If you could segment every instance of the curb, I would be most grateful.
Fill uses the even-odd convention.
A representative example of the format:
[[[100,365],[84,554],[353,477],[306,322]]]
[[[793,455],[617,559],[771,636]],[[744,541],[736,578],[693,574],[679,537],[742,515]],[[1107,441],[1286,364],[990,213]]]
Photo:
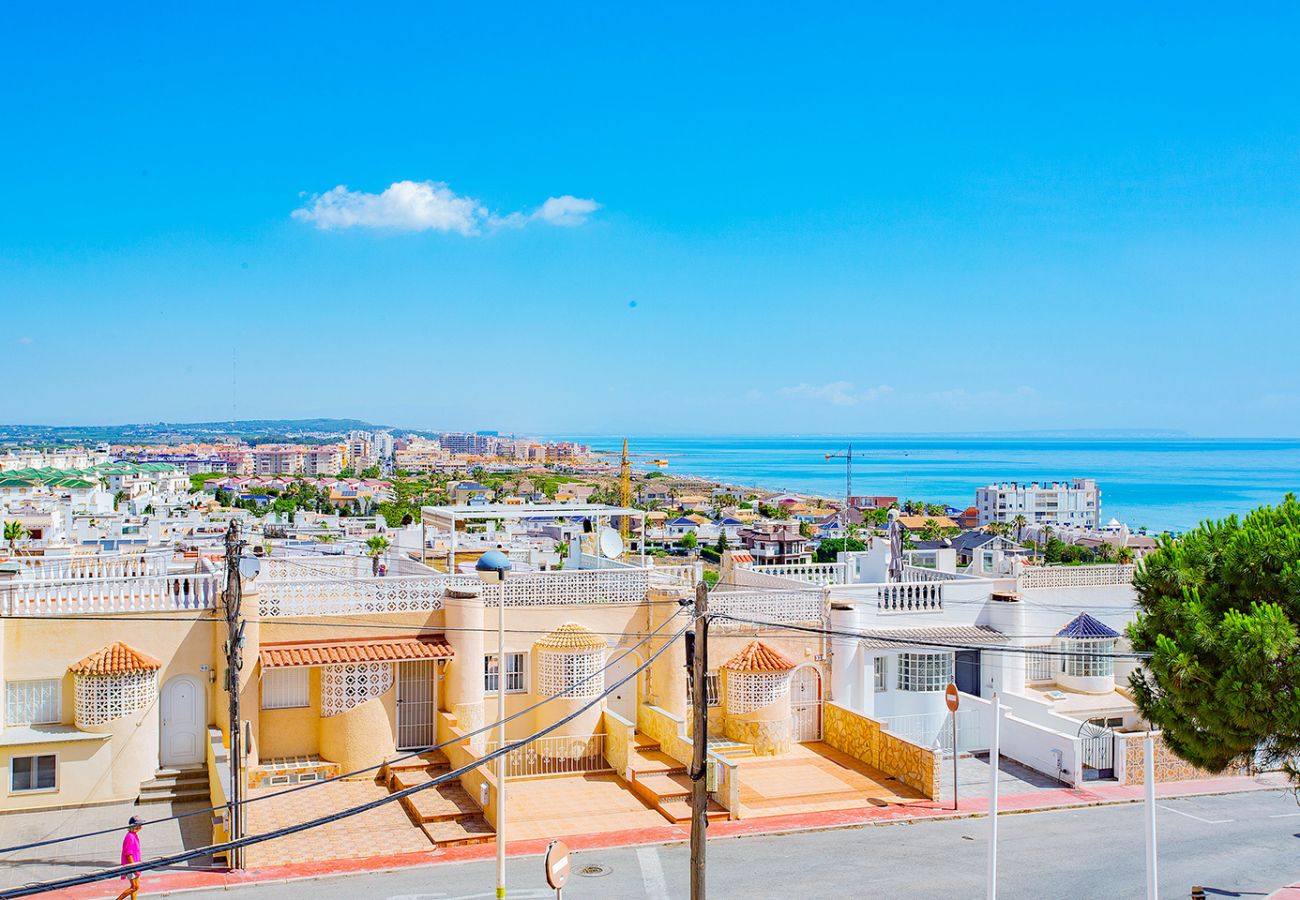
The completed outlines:
[[[157,885],[142,885],[142,893],[152,896],[178,896],[198,891],[233,890],[246,886],[288,884],[359,875],[381,874],[484,861],[495,855],[494,845],[490,843],[450,849],[437,858],[424,851],[395,857],[372,856],[249,870],[237,874],[228,869],[210,873],[211,883],[168,887],[166,881],[186,878],[189,873],[174,873],[161,876]],[[709,827],[723,831],[709,836],[710,841],[730,840],[934,822],[988,818],[988,809],[965,809],[920,808],[910,813],[906,805],[886,809],[893,815],[857,820],[783,825],[772,822],[772,827],[762,828],[763,818],[720,821]],[[638,839],[630,833],[619,839],[617,831],[563,837],[577,853],[645,846],[676,846],[689,842],[689,834],[676,825],[664,825],[663,833]],[[1167,785],[1192,787],[1187,792],[1173,791],[1160,798],[1167,800],[1287,789],[1283,784],[1262,783],[1252,778],[1252,783],[1206,784],[1203,790],[1194,789],[1201,782],[1172,782]],[[1076,801],[998,810],[1000,816],[1019,815],[1143,803],[1143,796],[1093,797]],[[544,855],[547,838],[522,840],[507,847],[507,857],[526,858]],[[1269,896],[1275,900],[1300,900],[1300,887],[1283,888]],[[87,898],[114,897],[116,892],[102,894],[71,889],[60,896]],[[332,870],[295,874],[286,868],[313,865],[338,867]],[[1035,797],[1034,793],[1000,797],[1002,802]],[[857,810],[799,814],[807,816],[825,816]],[[605,837],[612,838],[610,843],[600,842]],[[752,826],[752,830],[741,825],[742,821]],[[1106,785],[1111,788],[1132,786]],[[490,854],[478,848],[493,850]]]

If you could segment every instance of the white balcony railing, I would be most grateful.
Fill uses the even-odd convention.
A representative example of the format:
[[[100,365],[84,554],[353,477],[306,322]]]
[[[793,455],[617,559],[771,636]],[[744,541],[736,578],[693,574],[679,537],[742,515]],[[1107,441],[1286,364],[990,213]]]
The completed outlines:
[[[51,582],[86,579],[121,578],[149,575],[163,575],[168,573],[173,553],[170,547],[166,550],[127,554],[118,553],[57,556],[15,557],[9,561],[23,567],[25,581]]]
[[[587,736],[548,736],[534,740],[523,746],[509,751],[505,756],[506,779],[530,777],[607,771],[611,768],[605,758],[605,734],[595,734]],[[485,743],[485,753],[491,753],[499,746],[499,742],[490,741]],[[495,761],[489,765],[495,766]]]
[[[214,608],[222,586],[222,576],[217,573],[189,573],[117,578],[77,579],[62,581],[31,582],[17,579],[0,583],[0,614],[8,616],[41,616],[73,614],[126,613],[168,610],[198,610]]]
[[[793,590],[714,592],[709,595],[709,612],[721,616],[733,616],[739,619],[751,619],[766,623],[819,625],[826,621],[826,609],[821,590]],[[751,629],[757,626],[720,617],[713,620],[713,626],[722,631]]]
[[[903,568],[903,582],[933,582],[961,580],[969,576],[959,574],[940,571],[929,567],[906,564]]]
[[[1017,577],[1017,589],[1131,585],[1136,566],[1131,564],[1115,564],[1109,565],[1051,566],[1046,567],[1032,566],[1022,568]]]
[[[751,567],[753,571],[780,577],[791,578],[820,586],[848,583],[848,567],[841,562],[827,563],[781,564],[771,565],[755,565]]]
[[[878,611],[882,613],[938,612],[943,610],[943,586],[946,582],[936,581],[919,581],[917,582],[905,582],[879,585],[877,589]]]

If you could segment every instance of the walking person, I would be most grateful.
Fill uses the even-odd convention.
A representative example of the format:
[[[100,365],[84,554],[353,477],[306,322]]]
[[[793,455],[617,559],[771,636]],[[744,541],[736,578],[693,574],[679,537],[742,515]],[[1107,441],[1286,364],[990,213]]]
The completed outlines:
[[[132,816],[128,822],[128,830],[123,838],[121,853],[121,866],[142,862],[142,855],[139,834],[143,822],[138,817]],[[129,897],[133,900],[138,897],[140,877],[138,872],[122,877],[129,880],[129,885],[118,896],[115,900],[124,900]]]

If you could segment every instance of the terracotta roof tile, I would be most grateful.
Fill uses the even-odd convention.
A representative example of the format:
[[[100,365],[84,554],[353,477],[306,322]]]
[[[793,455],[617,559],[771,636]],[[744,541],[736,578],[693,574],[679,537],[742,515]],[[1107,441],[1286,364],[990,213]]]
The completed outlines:
[[[406,636],[382,639],[344,639],[328,641],[280,643],[265,644],[260,647],[259,656],[263,668],[274,668],[331,665],[365,662],[402,661],[429,659],[448,659],[454,657],[454,650],[442,634]]]
[[[153,671],[161,668],[160,661],[137,650],[122,642],[115,642],[91,654],[69,667],[69,671],[78,675],[107,675],[141,671]]]
[[[747,645],[743,650],[722,666],[724,669],[741,672],[785,671],[793,670],[797,665],[779,652],[760,641],[756,640]]]
[[[548,650],[582,650],[603,649],[607,646],[604,638],[579,624],[570,622],[561,626],[537,641],[535,645],[541,649]]]

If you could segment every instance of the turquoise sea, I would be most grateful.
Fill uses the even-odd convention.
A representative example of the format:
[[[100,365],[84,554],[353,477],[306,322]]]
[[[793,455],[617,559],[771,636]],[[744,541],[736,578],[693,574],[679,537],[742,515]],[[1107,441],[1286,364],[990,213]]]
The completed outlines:
[[[824,454],[854,448],[853,493],[895,495],[964,507],[973,503],[975,488],[996,481],[1060,480],[1076,477],[1094,477],[1102,490],[1103,519],[1114,517],[1135,527],[1182,532],[1205,519],[1243,513],[1263,504],[1278,502],[1286,492],[1300,493],[1300,440],[956,437],[905,437],[777,436],[757,437],[628,435],[631,451],[667,458],[667,472],[702,476],[750,486],[840,497],[845,493],[845,461],[824,459]],[[567,436],[602,450],[620,450],[622,436]],[[639,468],[647,458],[636,457]]]

